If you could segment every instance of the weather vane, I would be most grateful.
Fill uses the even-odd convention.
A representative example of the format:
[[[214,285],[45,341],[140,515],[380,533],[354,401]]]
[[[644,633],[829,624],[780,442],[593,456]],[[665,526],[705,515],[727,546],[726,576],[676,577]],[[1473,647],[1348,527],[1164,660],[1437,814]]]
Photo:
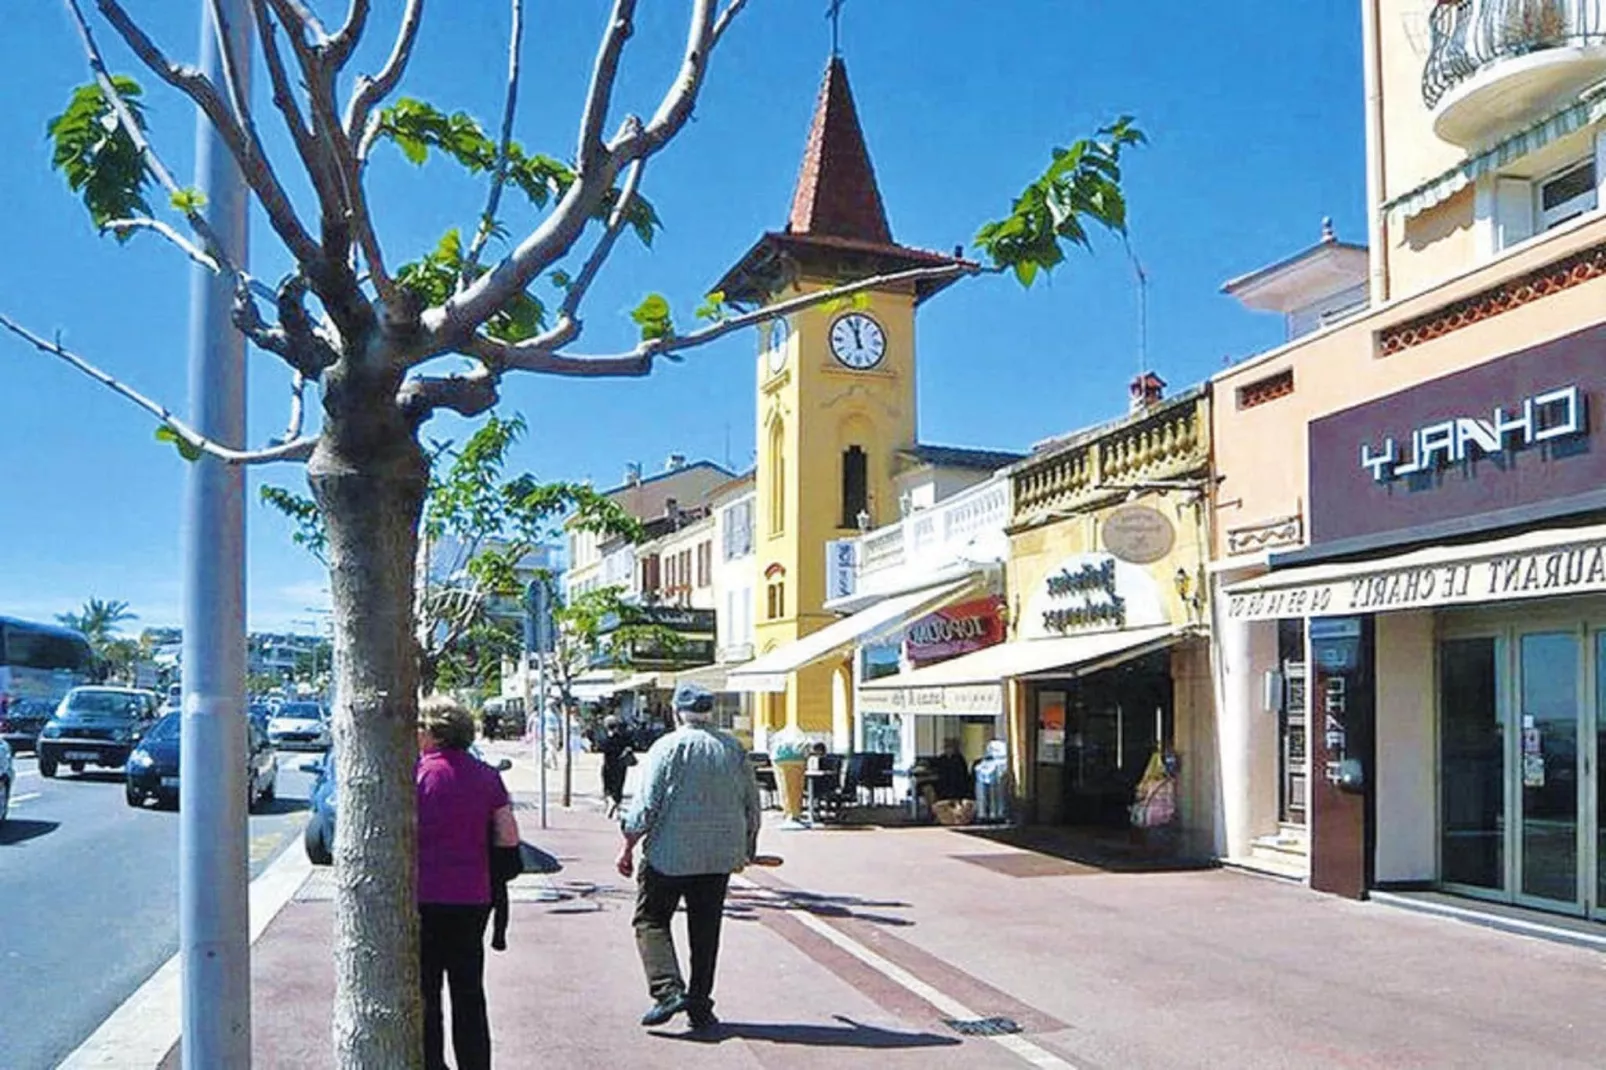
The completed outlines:
[[[839,37],[840,17],[841,9],[848,0],[830,0],[826,16],[832,23],[832,38],[831,53],[833,57],[840,55]]]

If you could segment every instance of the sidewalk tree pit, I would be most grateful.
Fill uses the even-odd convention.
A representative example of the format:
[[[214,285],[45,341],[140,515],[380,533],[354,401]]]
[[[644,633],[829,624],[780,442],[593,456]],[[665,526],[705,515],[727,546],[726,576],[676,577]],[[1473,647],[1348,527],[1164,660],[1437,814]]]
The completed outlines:
[[[101,232],[119,241],[164,239],[175,251],[174,286],[187,286],[183,258],[229,280],[234,292],[233,324],[253,346],[284,364],[289,414],[285,432],[260,448],[209,439],[165,406],[61,344],[56,324],[33,330],[0,312],[0,326],[41,353],[82,371],[152,415],[158,438],[190,461],[205,455],[233,465],[302,462],[322,530],[333,604],[336,760],[342,807],[335,840],[334,1057],[340,1067],[417,1067],[423,1051],[415,898],[414,732],[422,671],[415,617],[415,565],[432,473],[422,429],[440,411],[475,419],[494,409],[504,377],[516,373],[594,378],[645,376],[696,347],[775,318],[877,289],[1009,272],[1025,287],[1090,241],[1090,225],[1125,234],[1120,156],[1144,137],[1128,117],[1053,153],[1050,163],[974,241],[979,257],[862,278],[810,294],[796,290],[760,308],[733,305],[721,294],[684,296],[700,323],[684,330],[665,295],[648,294],[632,314],[641,340],[627,351],[605,356],[580,355],[584,299],[622,236],[649,244],[661,221],[645,192],[647,166],[684,131],[725,36],[742,30],[746,0],[696,0],[675,70],[644,73],[670,83],[644,119],[614,101],[638,4],[615,0],[601,31],[573,142],[542,152],[515,139],[523,78],[523,0],[511,0],[504,106],[494,127],[401,92],[423,33],[423,0],[408,0],[396,24],[381,27],[367,0],[354,0],[341,23],[323,24],[306,5],[282,0],[250,0],[257,65],[272,93],[251,94],[248,70],[226,61],[217,80],[171,57],[116,0],[96,0],[94,20],[78,0],[65,0],[92,75],[48,124],[54,163]],[[288,273],[271,284],[230,259],[202,213],[204,197],[176,181],[165,151],[148,137],[142,78],[200,109],[236,162]],[[369,199],[370,168],[409,169],[433,158],[485,180],[484,204],[466,227],[401,256],[383,244],[387,216],[410,208]],[[109,71],[97,35],[116,37],[139,63],[138,74]],[[383,37],[377,71],[347,70],[370,31]],[[303,417],[309,383],[322,410],[315,430]],[[562,95],[541,83],[542,60],[531,96],[546,102]],[[289,135],[282,146],[259,132],[271,122]],[[443,358],[464,359],[467,370],[441,370]],[[204,5],[215,26],[224,5]]]

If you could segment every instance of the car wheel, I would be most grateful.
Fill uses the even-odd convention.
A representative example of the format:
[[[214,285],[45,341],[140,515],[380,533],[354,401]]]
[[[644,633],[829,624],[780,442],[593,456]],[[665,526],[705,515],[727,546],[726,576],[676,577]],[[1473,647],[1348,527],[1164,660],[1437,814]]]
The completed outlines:
[[[8,812],[11,789],[9,780],[4,779],[0,779],[0,823],[5,822]]]
[[[42,777],[47,778],[55,778],[57,771],[57,763],[55,759],[40,754],[38,758],[38,768]]]
[[[144,801],[144,795],[132,785],[127,785],[125,792],[126,803],[131,807],[136,808],[142,808]]]
[[[270,773],[268,782],[261,792],[259,798],[263,801],[270,801],[276,799],[276,790],[277,768],[276,763],[273,769]]]
[[[81,774],[85,767],[83,762],[72,762],[69,767],[74,774]]]
[[[304,845],[308,860],[315,865],[332,865],[332,857],[325,824],[322,820],[315,817],[306,827],[304,834]]]

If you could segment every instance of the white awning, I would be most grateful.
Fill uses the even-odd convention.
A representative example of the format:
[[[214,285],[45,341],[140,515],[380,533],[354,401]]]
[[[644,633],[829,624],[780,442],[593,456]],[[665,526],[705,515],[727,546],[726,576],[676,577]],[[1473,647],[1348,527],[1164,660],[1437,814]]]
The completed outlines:
[[[1002,643],[976,652],[913,671],[865,682],[858,691],[859,712],[927,713],[952,715],[1003,712],[1003,680],[1049,678],[1091,673],[1171,645],[1184,637],[1185,629],[1161,626]]]
[[[1289,568],[1226,587],[1224,619],[1236,622],[1346,615],[1508,601],[1606,591],[1606,524],[1584,527],[1538,531],[1498,540],[1430,548],[1369,560]]]
[[[582,702],[597,702],[622,692],[653,687],[657,682],[657,674],[638,673],[626,676],[610,676],[606,677],[586,676],[579,679],[570,687],[570,692],[575,699]]]
[[[788,675],[848,645],[901,625],[907,620],[948,602],[974,586],[968,579],[889,598],[753,660],[728,674],[727,689],[734,692],[762,693],[785,691]]]
[[[675,673],[669,686],[677,687],[682,684],[693,683],[717,694],[728,690],[728,682],[729,666],[716,664]]]

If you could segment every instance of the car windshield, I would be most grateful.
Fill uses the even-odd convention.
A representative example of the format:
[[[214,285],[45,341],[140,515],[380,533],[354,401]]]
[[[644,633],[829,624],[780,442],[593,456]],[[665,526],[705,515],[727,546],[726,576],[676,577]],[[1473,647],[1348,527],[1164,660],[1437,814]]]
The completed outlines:
[[[145,737],[145,742],[175,740],[181,736],[181,715],[174,713],[162,717],[147,733]]]
[[[63,707],[63,715],[69,717],[116,717],[133,719],[141,715],[146,705],[144,698],[134,693],[106,690],[76,689],[69,693]]]
[[[279,709],[277,716],[281,718],[298,719],[321,719],[322,713],[321,707],[317,703],[293,702],[283,704]]]

